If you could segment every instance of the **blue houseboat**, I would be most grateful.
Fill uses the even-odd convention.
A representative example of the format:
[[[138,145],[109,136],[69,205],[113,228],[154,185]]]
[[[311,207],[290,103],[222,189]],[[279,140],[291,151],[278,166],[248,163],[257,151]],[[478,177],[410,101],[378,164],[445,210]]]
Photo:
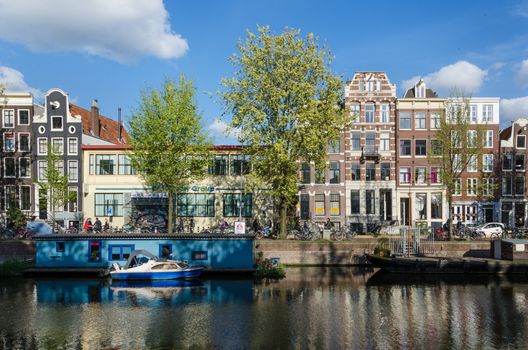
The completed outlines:
[[[159,257],[164,257],[188,261],[189,266],[204,266],[206,271],[252,271],[254,267],[254,235],[180,235],[154,234],[147,235],[133,234],[126,235],[96,234],[65,234],[63,235],[44,235],[36,236],[36,268],[41,270],[52,269],[56,271],[72,269],[83,269],[102,270],[110,267],[114,262],[124,266],[131,251],[141,249],[146,250]]]

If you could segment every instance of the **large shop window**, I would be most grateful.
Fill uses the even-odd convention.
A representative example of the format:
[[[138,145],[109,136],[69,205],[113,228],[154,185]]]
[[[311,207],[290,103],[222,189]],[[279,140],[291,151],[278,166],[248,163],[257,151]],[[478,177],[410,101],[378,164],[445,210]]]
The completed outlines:
[[[95,167],[96,175],[113,175],[115,174],[116,162],[116,155],[95,155]],[[91,157],[90,160],[92,159]]]
[[[248,174],[250,170],[250,159],[248,155],[231,155],[230,160],[230,169],[231,175],[236,176],[245,175],[243,174]]]
[[[223,217],[238,217],[240,214],[239,204],[241,197],[243,202],[242,215],[244,217],[252,217],[252,193],[246,193],[241,196],[240,193],[223,193]]]
[[[134,249],[134,245],[109,245],[109,260],[112,261],[125,261],[129,258],[130,254]]]
[[[178,195],[177,207],[178,216],[187,217],[214,217],[214,212],[215,194],[187,194],[183,193]]]
[[[98,217],[110,216],[110,212],[114,216],[123,216],[123,193],[95,193],[95,215]]]
[[[228,157],[227,155],[223,156],[222,156],[216,155],[218,156],[214,156],[209,167],[209,175],[227,175],[227,171]]]
[[[415,199],[415,216],[416,220],[426,220],[427,218],[427,194],[423,193],[417,193]]]

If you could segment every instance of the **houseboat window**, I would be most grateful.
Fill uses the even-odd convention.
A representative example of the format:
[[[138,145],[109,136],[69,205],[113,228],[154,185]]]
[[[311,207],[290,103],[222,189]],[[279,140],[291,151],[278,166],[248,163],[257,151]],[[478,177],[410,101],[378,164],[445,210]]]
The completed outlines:
[[[177,203],[178,216],[189,217],[214,217],[214,212],[215,194],[209,194],[179,193]]]
[[[206,251],[192,251],[192,260],[208,260],[208,252]]]
[[[65,242],[56,242],[56,252],[64,252],[65,250]]]
[[[242,217],[251,217],[252,211],[252,194],[248,193],[241,195],[238,193],[224,193],[223,196],[223,213],[224,217],[238,217],[240,214],[239,202],[242,196],[243,207],[242,208]]]
[[[101,259],[101,242],[99,241],[89,241],[89,254],[88,258],[89,262],[99,262]]]
[[[163,258],[169,258],[172,253],[172,244],[160,244],[160,249],[159,256]]]
[[[108,214],[111,210],[113,216],[123,216],[123,193],[95,193],[95,216],[101,217],[108,216]]]
[[[134,245],[110,245],[109,248],[110,255],[109,260],[116,261],[122,260],[126,260],[129,258],[130,254],[134,249]]]

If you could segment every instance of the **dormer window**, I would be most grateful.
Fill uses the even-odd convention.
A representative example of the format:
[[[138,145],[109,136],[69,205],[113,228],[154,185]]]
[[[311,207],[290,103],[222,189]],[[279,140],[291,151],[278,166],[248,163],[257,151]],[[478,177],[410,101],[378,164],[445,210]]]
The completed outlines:
[[[517,135],[517,143],[516,141],[517,148],[526,148],[526,136],[524,135]]]
[[[424,84],[422,83],[420,83],[415,86],[416,97],[419,98],[425,98],[426,96],[426,88]]]

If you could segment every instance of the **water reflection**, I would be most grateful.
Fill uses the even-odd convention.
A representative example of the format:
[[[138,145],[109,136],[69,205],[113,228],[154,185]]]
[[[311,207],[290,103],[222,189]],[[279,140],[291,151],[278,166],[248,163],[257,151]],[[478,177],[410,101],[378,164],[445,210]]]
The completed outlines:
[[[0,349],[22,348],[27,349],[86,348],[230,348],[390,348],[524,348],[528,342],[527,308],[528,278],[409,277],[376,273],[371,270],[348,268],[288,268],[286,280],[278,281],[265,281],[256,284],[250,279],[215,279],[190,282],[114,283],[105,280],[75,279],[20,279],[0,281]]]

